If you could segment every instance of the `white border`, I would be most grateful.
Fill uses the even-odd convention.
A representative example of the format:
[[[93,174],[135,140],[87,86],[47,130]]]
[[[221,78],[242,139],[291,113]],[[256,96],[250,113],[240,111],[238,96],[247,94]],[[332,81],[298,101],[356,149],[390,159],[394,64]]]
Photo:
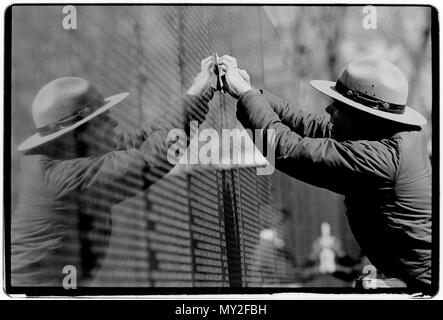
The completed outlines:
[[[103,299],[109,300],[122,299],[170,300],[220,300],[226,299],[233,300],[235,299],[240,300],[244,299],[261,301],[266,300],[304,300],[308,299],[321,300],[339,299],[340,300],[369,300],[380,299],[385,300],[410,299],[418,301],[427,299],[414,299],[410,296],[397,294],[328,294],[306,293],[279,293],[275,294],[246,295],[242,294],[208,295],[165,295],[133,296],[85,296],[80,299]],[[338,0],[332,1],[317,1],[308,3],[308,1],[253,1],[249,0],[237,1],[197,1],[193,0],[181,1],[148,1],[132,0],[131,3],[147,4],[150,3],[173,3],[177,4],[184,3],[213,4],[232,4],[236,3],[259,4],[270,4],[274,5],[283,4],[302,4],[306,5],[317,4],[351,4],[360,5],[381,4],[381,2],[347,1]],[[3,162],[4,152],[0,156],[0,175],[2,178],[0,185],[0,192],[2,196],[2,204],[0,207],[0,237],[2,241],[0,248],[0,300],[23,299],[28,299],[23,296],[16,296],[12,298],[4,293],[3,252],[4,247],[3,222]],[[38,4],[43,2],[34,0],[19,0],[14,2],[0,2],[1,15],[0,22],[0,36],[4,45],[4,17],[6,9],[9,5],[23,3]],[[406,1],[390,1],[382,4],[398,4],[411,5],[415,4],[432,5],[439,11],[443,10],[441,3],[434,0],[422,3],[415,1],[404,0]],[[443,300],[442,286],[443,270],[441,260],[443,256],[442,244],[440,240],[440,276],[439,293],[432,299]],[[2,49],[0,71],[1,83],[0,94],[2,98],[4,94],[3,90],[4,86],[4,72],[3,68],[4,62],[4,52]],[[66,4],[85,3],[94,3],[98,4],[105,3],[124,3],[121,1],[112,0],[90,1],[76,1],[66,2]],[[0,115],[0,126],[4,129],[3,109],[3,98],[0,104],[2,107]],[[51,297],[48,299],[61,300],[66,300],[79,299],[78,297]],[[63,4],[65,2],[50,0],[46,0],[45,3]],[[3,151],[3,130],[1,130],[0,137],[0,146]],[[47,300],[48,298],[41,297],[31,299],[35,300]],[[440,238],[442,227],[442,217],[440,217]],[[442,72],[442,68],[443,62],[440,60],[440,75]],[[442,33],[438,30],[440,37],[440,44],[442,41]],[[440,94],[442,91],[442,84],[440,78]],[[440,151],[443,143],[440,140]],[[440,114],[440,125],[442,118]],[[442,95],[439,100],[442,101]]]

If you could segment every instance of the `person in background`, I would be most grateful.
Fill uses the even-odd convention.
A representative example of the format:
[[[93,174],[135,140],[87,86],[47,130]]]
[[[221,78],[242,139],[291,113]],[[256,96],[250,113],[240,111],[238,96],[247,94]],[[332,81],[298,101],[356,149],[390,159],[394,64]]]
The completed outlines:
[[[16,209],[11,218],[11,286],[32,286],[61,287],[64,276],[63,268],[69,264],[77,269],[78,286],[86,286],[93,279],[107,248],[111,227],[111,207],[143,190],[166,174],[173,166],[166,161],[168,146],[167,136],[170,129],[183,129],[189,134],[189,122],[193,120],[201,122],[208,111],[208,103],[212,98],[215,90],[209,86],[215,65],[212,56],[201,61],[201,70],[187,92],[169,112],[174,114],[155,121],[153,126],[139,129],[127,134],[115,135],[114,129],[119,123],[109,115],[109,109],[122,101],[129,93],[121,93],[105,99],[88,80],[76,77],[66,77],[55,79],[44,86],[37,94],[32,104],[32,112],[36,133],[24,141],[18,149],[24,152],[21,161],[20,195]]]
[[[345,195],[346,213],[353,233],[364,253],[378,270],[379,274],[397,279],[406,284],[410,291],[431,292],[431,241],[432,237],[431,190],[431,167],[427,151],[426,135],[422,129],[427,119],[406,104],[408,93],[408,83],[404,75],[395,65],[380,57],[368,56],[354,60],[344,68],[336,82],[318,80],[310,82],[314,87],[334,100],[325,110],[331,117],[312,115],[292,106],[269,92],[251,87],[247,72],[238,68],[236,58],[225,55],[218,62],[225,73],[225,90],[237,99],[237,117],[246,129],[275,129],[276,157],[276,168],[291,176],[307,183]]]

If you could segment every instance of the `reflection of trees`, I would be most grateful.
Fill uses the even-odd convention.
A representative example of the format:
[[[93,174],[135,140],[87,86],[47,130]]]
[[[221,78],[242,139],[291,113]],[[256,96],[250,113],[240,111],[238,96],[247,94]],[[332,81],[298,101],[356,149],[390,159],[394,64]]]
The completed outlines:
[[[320,20],[318,23],[319,35],[322,35],[325,39],[325,51],[320,54],[325,54],[325,66],[328,71],[330,79],[334,79],[339,71],[336,67],[341,68],[338,64],[338,58],[340,55],[339,50],[340,43],[344,33],[344,26],[342,22],[346,14],[346,8],[338,7],[332,8],[332,7],[320,12]]]
[[[413,104],[414,106],[416,102],[418,106],[425,102],[423,99],[423,95],[421,86],[420,86],[423,69],[427,62],[429,65],[430,49],[430,24],[424,28],[422,34],[422,38],[418,47],[414,51],[411,47],[412,64],[413,66],[410,79],[409,86],[409,95],[412,97],[418,97],[418,99],[416,98]],[[427,114],[425,115],[429,120],[431,116],[430,108],[423,111]],[[405,43],[407,46],[408,44],[406,41]]]
[[[313,73],[323,73],[322,70],[328,70],[330,77],[335,77],[337,72],[337,62],[340,40],[343,35],[343,19],[346,14],[346,8],[340,7],[327,7],[323,8],[315,7],[299,7],[294,9],[295,13],[292,26],[290,26],[292,37],[292,46],[295,67],[300,77],[305,78]]]

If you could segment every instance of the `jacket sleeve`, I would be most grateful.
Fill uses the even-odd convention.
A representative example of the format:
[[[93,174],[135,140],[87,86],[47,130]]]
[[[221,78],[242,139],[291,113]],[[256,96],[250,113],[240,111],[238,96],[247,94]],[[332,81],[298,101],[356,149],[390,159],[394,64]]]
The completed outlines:
[[[202,122],[209,108],[208,104],[212,97],[213,92],[208,91],[200,97],[186,95],[180,99],[178,106],[172,106],[165,116],[149,128],[145,127],[137,132],[137,140],[132,137],[126,139],[126,148],[108,153],[100,157],[79,158],[70,160],[62,160],[48,161],[45,180],[51,192],[59,197],[68,194],[74,190],[81,192],[110,192],[109,201],[116,203],[134,195],[164,176],[174,166],[167,161],[167,152],[171,142],[167,141],[168,131],[174,128],[183,129],[188,133],[189,121],[194,121]]]
[[[345,194],[362,186],[368,186],[389,187],[393,185],[399,162],[399,154],[398,145],[394,140],[370,141],[349,141],[339,142],[331,138],[317,138],[303,137],[284,123],[273,109],[265,97],[259,91],[249,91],[239,99],[237,109],[237,116],[245,127],[253,129],[258,128],[275,130],[275,136],[276,168],[291,176],[303,181],[338,193]]]
[[[279,97],[266,90],[260,89],[261,92],[269,103],[270,106],[284,124],[299,135],[303,137],[320,138],[330,138],[332,126],[327,117],[315,115],[294,107]]]

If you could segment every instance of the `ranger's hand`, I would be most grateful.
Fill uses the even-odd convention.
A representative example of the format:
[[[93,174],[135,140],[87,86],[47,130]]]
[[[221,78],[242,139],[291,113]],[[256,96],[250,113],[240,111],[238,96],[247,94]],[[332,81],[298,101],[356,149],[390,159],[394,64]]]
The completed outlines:
[[[210,83],[211,76],[213,72],[215,62],[213,56],[209,56],[201,61],[201,71],[197,75],[194,80],[193,85],[189,89],[186,94],[191,95],[198,96],[202,95],[205,91],[209,87]]]
[[[244,80],[250,85],[251,85],[250,81],[250,77],[246,70],[238,68],[238,71]]]
[[[238,99],[240,95],[252,89],[252,88],[249,82],[249,76],[245,70],[239,71],[237,66],[237,62],[235,58],[228,55],[225,55],[219,58],[217,62],[220,67],[225,73],[225,84],[224,82],[225,90],[233,97]]]

